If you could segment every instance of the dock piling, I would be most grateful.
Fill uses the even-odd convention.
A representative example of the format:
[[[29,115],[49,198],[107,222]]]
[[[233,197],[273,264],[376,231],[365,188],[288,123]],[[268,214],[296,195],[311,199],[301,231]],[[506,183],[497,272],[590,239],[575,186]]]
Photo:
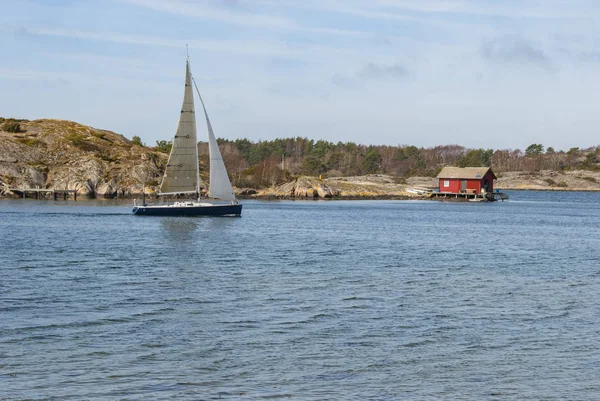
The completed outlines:
[[[37,200],[41,199],[41,193],[45,194],[50,193],[52,197],[55,202],[57,200],[59,195],[62,195],[63,199],[67,201],[69,194],[73,194],[73,198],[76,202],[77,198],[77,190],[61,189],[42,189],[38,186],[35,188],[9,188],[10,191],[18,193],[21,192],[21,197],[25,200],[27,192],[31,192],[35,193],[35,199]],[[46,198],[46,196],[43,197]]]

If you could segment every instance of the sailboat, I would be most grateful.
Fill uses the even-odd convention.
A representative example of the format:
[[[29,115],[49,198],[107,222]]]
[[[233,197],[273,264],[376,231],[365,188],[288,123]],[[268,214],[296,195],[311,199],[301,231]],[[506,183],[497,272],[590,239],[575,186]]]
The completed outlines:
[[[133,213],[137,215],[172,216],[241,216],[242,206],[236,199],[211,124],[205,105],[191,73],[189,57],[186,57],[186,72],[184,96],[178,127],[172,142],[172,147],[160,187],[159,196],[188,195],[195,195],[195,200],[177,201],[173,203],[149,204],[138,205],[134,202]],[[211,201],[201,199],[196,123],[192,82],[195,87],[203,109],[207,125],[210,166],[210,173],[208,197]]]

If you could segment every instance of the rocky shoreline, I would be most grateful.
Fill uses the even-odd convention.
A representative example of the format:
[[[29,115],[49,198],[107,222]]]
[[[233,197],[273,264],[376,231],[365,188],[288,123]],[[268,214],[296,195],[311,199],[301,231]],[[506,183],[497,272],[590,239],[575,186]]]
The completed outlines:
[[[15,132],[0,130],[0,197],[22,197],[22,192],[14,188],[39,188],[77,191],[78,197],[99,198],[141,198],[143,189],[147,197],[156,195],[168,154],[129,140],[123,136],[110,131],[97,129],[69,121],[46,119],[20,122],[20,129]],[[343,177],[312,177],[306,176],[292,177],[288,183],[267,188],[235,188],[238,197],[262,199],[422,199],[422,196],[406,191],[413,187],[436,188],[439,182],[433,177],[410,177],[406,179],[383,174],[372,174],[363,176]],[[565,171],[528,171],[496,172],[498,177],[494,188],[505,190],[583,191],[600,191],[600,171],[579,170]]]
[[[341,199],[349,200],[384,199],[429,199],[420,195],[406,191],[411,187],[432,188],[438,188],[438,179],[430,177],[411,177],[405,180],[400,180],[395,177],[384,175],[366,175],[368,176],[323,178],[309,177],[300,177],[286,184],[276,187],[257,190],[249,189],[240,190],[238,196],[242,198],[271,199]],[[495,188],[502,190],[568,191],[577,191],[600,192],[600,172],[578,170],[569,172],[539,171],[534,173],[512,172],[500,173]]]
[[[280,186],[262,189],[246,188],[234,188],[237,197],[241,199],[252,199],[275,200],[289,199],[304,200],[332,199],[343,200],[394,200],[427,199],[423,196],[408,192],[407,189],[413,186],[424,188],[435,188],[438,181],[425,177],[413,177],[403,184],[396,183],[394,177],[381,175],[355,177],[340,177],[324,179],[302,176]],[[549,184],[539,179],[533,180],[526,180],[522,179],[509,182],[499,179],[496,185],[496,189],[503,190],[536,191],[567,191],[600,192],[600,187],[596,185],[566,187]],[[86,188],[78,190],[78,197],[113,199],[112,198],[130,199],[143,197],[141,190],[126,190],[114,191],[109,185],[105,184],[93,194]],[[0,198],[22,198],[22,192],[18,190],[10,191],[7,186],[0,183]],[[147,187],[145,193],[146,197],[154,198],[157,188]],[[26,197],[34,197],[34,193],[28,193]],[[109,191],[101,191],[108,186]],[[67,187],[58,189],[76,189]],[[41,195],[48,198],[52,195]]]
[[[131,197],[141,193],[143,181],[147,183],[147,194],[153,194],[152,188],[158,185],[157,177],[161,177],[161,168],[169,156],[150,148],[136,144],[119,134],[109,131],[97,129],[69,121],[48,119],[31,121],[22,121],[17,132],[0,131],[0,196],[15,196],[9,188],[42,188],[62,190],[76,190],[79,197],[100,198]]]
[[[406,191],[412,187],[429,188],[436,188],[438,183],[436,178],[428,177],[411,177],[406,180],[387,175],[375,174],[366,176],[346,177],[333,177],[329,178],[300,176],[285,184],[268,188],[257,189],[253,188],[233,188],[240,199],[259,199],[268,200],[285,199],[308,200],[327,199],[350,200],[377,200],[390,199],[403,200],[428,198]],[[569,191],[600,191],[600,172],[574,171],[560,173],[552,171],[541,171],[536,173],[508,172],[499,174],[495,188],[501,190]],[[142,195],[140,183],[125,188],[109,183],[118,181],[114,178],[107,177],[108,181],[95,186],[91,185],[68,185],[76,180],[67,176],[60,183],[65,183],[66,188],[53,186],[57,189],[76,189],[79,197],[98,198],[140,198]],[[0,181],[0,197],[22,197],[22,191],[9,191],[7,185]],[[155,184],[145,187],[145,195],[152,199],[159,187]]]

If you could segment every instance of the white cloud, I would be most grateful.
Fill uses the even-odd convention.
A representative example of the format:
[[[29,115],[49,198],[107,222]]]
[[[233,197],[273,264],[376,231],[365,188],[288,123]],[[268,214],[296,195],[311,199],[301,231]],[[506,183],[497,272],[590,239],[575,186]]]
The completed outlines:
[[[318,56],[346,55],[356,53],[352,50],[313,44],[306,45],[294,44],[278,41],[241,40],[219,39],[204,40],[194,39],[178,39],[155,36],[149,36],[125,34],[110,32],[98,32],[53,28],[31,28],[26,30],[30,34],[46,36],[53,36],[84,40],[103,41],[125,44],[166,47],[181,48],[187,44],[190,48],[215,52],[250,55],[271,56],[278,56],[303,59]]]
[[[56,75],[54,74],[37,71],[28,70],[21,68],[0,68],[0,79],[9,80],[22,80],[37,79],[52,78],[56,78]]]
[[[342,12],[350,12],[368,17],[391,18],[409,18],[415,16],[406,12],[445,14],[454,14],[517,18],[570,19],[598,19],[599,4],[587,0],[572,0],[567,2],[558,0],[546,0],[542,2],[537,0],[505,0],[501,1],[479,0],[371,0],[367,1],[357,0],[322,0],[330,9]],[[590,9],[595,9],[596,14],[590,13]],[[373,13],[369,10],[380,10]]]
[[[257,12],[256,8],[250,9],[235,8],[223,9],[210,6],[211,2],[193,2],[181,0],[119,0],[125,3],[158,11],[172,14],[217,21],[242,26],[265,29],[291,31],[295,31],[307,33],[350,36],[364,36],[365,32],[354,30],[340,29],[324,27],[311,27],[302,25],[289,18],[269,15],[263,15]],[[253,5],[260,5],[259,1]]]

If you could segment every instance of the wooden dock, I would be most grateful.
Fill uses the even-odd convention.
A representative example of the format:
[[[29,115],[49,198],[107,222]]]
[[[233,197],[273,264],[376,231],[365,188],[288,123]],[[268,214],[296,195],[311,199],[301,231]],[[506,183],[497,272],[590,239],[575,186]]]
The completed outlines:
[[[36,199],[40,199],[41,195],[45,198],[48,193],[54,200],[58,200],[59,198],[63,198],[63,200],[67,200],[71,194],[75,202],[77,199],[77,190],[59,189],[45,189],[37,187],[38,188],[9,188],[10,191],[14,193],[19,194],[24,198],[26,198],[28,193],[33,193]]]
[[[508,199],[508,195],[504,193],[498,192],[489,192],[484,194],[480,194],[465,192],[458,193],[446,192],[437,192],[433,191],[426,194],[427,197],[435,199],[450,199],[465,200],[475,202],[495,201],[499,200],[503,201]]]
[[[478,194],[473,191],[461,191],[460,193],[450,192],[440,192],[431,188],[419,187],[411,187],[406,189],[406,192],[423,196],[432,199],[450,200],[450,199],[471,201],[474,202],[478,202],[495,201],[499,200],[503,201],[509,198],[507,194],[498,191],[496,192],[490,192],[482,194]]]

